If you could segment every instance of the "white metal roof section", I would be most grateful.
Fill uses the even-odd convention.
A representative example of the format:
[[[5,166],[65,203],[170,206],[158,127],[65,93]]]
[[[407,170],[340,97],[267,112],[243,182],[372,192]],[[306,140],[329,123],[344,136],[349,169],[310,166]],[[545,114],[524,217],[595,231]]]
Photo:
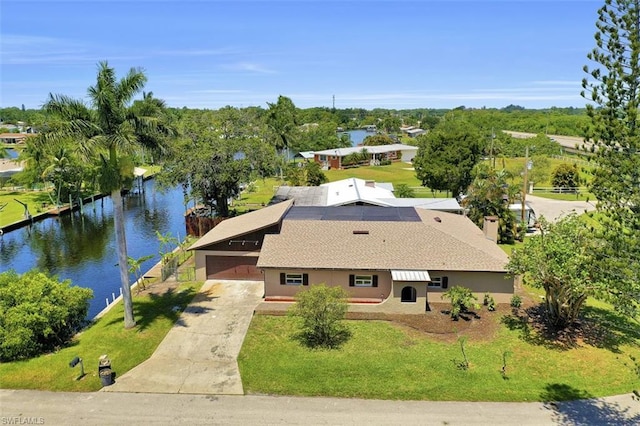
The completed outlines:
[[[322,155],[337,156],[343,157],[353,153],[361,152],[364,148],[369,154],[380,154],[395,151],[417,151],[419,147],[405,144],[388,144],[390,145],[367,146],[362,146],[341,148],[331,149],[319,151],[315,151],[314,154]]]
[[[401,207],[408,206],[431,210],[435,210],[457,212],[461,212],[464,210],[460,205],[455,198],[380,198],[379,201],[386,203],[392,206]]]
[[[296,155],[305,159],[313,159],[314,157],[314,152],[312,151],[304,151],[300,152]]]
[[[420,270],[391,270],[392,277],[393,281],[402,281],[425,282],[431,282],[430,277],[428,271]]]
[[[333,206],[344,205],[359,202],[366,202],[370,204],[382,206],[388,206],[389,202],[382,202],[378,200],[381,198],[393,198],[394,196],[391,190],[384,188],[372,181],[368,181],[357,178],[350,178],[342,180],[328,183],[319,186],[327,188],[327,192],[326,205]]]
[[[140,168],[138,167],[134,167],[134,176],[137,177],[144,176],[144,175],[147,171],[147,169]]]

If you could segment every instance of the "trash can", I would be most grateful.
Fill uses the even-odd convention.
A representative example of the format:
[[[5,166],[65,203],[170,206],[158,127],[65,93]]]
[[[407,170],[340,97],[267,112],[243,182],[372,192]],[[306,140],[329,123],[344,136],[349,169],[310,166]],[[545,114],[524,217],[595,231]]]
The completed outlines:
[[[113,382],[113,376],[111,366],[111,361],[106,355],[102,355],[99,359],[99,365],[98,369],[101,382],[103,387],[111,385]]]
[[[99,371],[99,373],[100,377],[102,386],[108,386],[112,384],[113,383],[112,374],[112,370],[109,368],[104,368]]]

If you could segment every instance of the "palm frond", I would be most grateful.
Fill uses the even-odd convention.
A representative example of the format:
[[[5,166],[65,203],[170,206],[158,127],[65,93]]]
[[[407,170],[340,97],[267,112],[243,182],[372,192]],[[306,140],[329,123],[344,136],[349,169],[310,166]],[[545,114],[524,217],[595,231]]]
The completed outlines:
[[[120,80],[116,87],[116,97],[120,105],[125,106],[131,102],[134,96],[142,90],[147,81],[147,77],[146,76],[141,68],[131,68],[126,76]]]

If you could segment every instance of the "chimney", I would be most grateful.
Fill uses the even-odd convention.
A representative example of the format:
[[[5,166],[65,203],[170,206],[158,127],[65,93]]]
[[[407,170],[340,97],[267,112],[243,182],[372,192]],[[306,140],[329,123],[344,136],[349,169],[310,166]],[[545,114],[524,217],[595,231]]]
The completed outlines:
[[[375,188],[375,181],[373,180],[366,180],[365,182],[365,186],[373,188]]]
[[[484,219],[483,230],[485,237],[497,244],[498,238],[498,232],[499,220],[497,216],[486,216]]]

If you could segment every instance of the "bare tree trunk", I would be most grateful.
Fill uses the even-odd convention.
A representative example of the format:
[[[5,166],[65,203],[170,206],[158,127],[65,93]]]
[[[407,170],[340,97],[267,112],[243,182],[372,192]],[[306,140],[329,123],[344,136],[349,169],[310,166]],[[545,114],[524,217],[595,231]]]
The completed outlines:
[[[116,235],[116,239],[118,255],[118,262],[121,281],[122,292],[124,308],[124,327],[127,329],[134,327],[136,323],[133,313],[132,296],[129,282],[126,240],[124,222],[124,209],[120,189],[115,189],[111,193],[114,209],[114,224]]]

